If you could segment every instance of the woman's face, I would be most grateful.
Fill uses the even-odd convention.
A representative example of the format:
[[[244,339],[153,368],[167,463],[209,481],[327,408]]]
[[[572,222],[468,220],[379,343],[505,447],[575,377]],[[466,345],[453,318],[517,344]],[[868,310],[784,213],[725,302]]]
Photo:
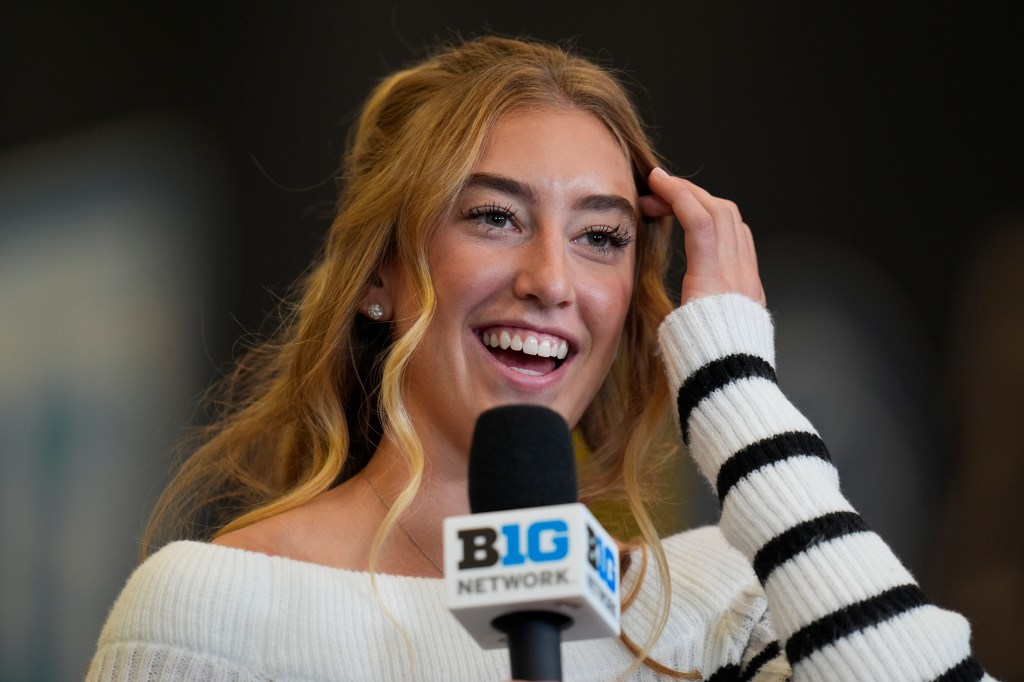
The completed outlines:
[[[475,420],[482,411],[502,404],[529,403],[549,406],[575,426],[598,391],[615,356],[632,293],[638,201],[629,163],[613,137],[596,117],[572,110],[509,113],[495,124],[467,186],[429,246],[428,259],[437,298],[437,309],[427,332],[410,362],[404,396],[427,448],[447,445],[467,453]],[[397,332],[419,312],[407,288],[398,280],[391,289]]]

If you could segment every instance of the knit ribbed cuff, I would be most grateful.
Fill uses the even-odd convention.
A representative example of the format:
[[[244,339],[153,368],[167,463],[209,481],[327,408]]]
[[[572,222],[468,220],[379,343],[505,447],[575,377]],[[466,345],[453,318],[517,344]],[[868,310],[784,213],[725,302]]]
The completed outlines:
[[[761,358],[774,368],[775,356],[772,321],[768,312],[759,304],[739,294],[722,294],[695,299],[670,313],[661,324],[659,335],[670,379],[674,389],[698,369],[717,359],[733,355],[751,355]]]

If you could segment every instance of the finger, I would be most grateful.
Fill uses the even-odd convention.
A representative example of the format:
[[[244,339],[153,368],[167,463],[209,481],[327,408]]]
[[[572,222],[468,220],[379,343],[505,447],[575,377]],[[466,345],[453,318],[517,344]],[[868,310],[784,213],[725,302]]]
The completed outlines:
[[[655,197],[672,208],[684,231],[684,244],[687,256],[687,270],[683,280],[681,303],[705,295],[730,292],[742,294],[765,305],[765,297],[758,273],[757,258],[752,234],[734,202],[714,196],[702,188],[687,180],[670,176],[663,171],[657,169],[649,175],[649,185]],[[651,211],[662,208],[656,201],[650,201]]]
[[[683,180],[690,185],[694,195],[704,208],[713,216],[715,223],[720,266],[729,270],[740,268],[745,256],[741,246],[743,238],[741,231],[742,221],[738,207],[734,202],[714,196],[701,187],[687,180]]]
[[[742,224],[745,233],[744,244],[745,258],[749,268],[748,279],[756,284],[755,291],[751,292],[751,297],[765,307],[767,306],[766,299],[766,295],[760,278],[758,260],[756,249],[756,245],[750,227],[745,223]]]
[[[691,183],[694,194],[710,211],[717,212],[716,206],[728,208],[732,228],[732,239],[728,238],[725,229],[719,229],[719,240],[720,262],[724,274],[730,271],[736,276],[735,280],[726,274],[725,277],[739,292],[766,306],[766,298],[760,278],[755,244],[751,230],[742,218],[737,203],[715,197],[702,188]],[[716,218],[716,224],[724,224],[728,221]]]
[[[745,263],[749,260],[751,253],[749,247],[752,243],[752,238],[749,227],[744,221],[737,205],[735,202],[730,201],[729,204],[733,214],[733,221],[737,250],[737,256],[740,261]]]
[[[652,194],[639,197],[639,206],[642,215],[648,218],[659,218],[672,215],[673,213],[671,205],[658,196]]]
[[[685,249],[687,257],[687,274],[696,277],[714,276],[718,269],[718,249],[714,218],[695,195],[693,190],[696,186],[682,179],[670,176],[664,170],[657,168],[649,175],[649,186],[661,200],[671,206],[673,213],[683,228]]]

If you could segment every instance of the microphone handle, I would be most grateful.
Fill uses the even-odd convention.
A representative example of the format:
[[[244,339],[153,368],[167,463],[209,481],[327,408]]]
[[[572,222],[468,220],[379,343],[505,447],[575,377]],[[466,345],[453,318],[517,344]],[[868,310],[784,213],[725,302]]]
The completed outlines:
[[[525,611],[511,613],[495,618],[492,626],[507,634],[512,678],[518,680],[560,682],[562,678],[561,651],[561,630],[572,622],[570,618],[561,614],[541,611]]]

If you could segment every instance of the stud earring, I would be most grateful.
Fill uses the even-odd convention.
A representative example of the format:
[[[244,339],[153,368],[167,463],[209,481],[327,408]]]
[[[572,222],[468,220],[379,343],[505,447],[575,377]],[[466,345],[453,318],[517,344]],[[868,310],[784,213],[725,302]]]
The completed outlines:
[[[380,321],[384,317],[385,313],[383,306],[378,303],[372,303],[367,306],[366,312],[369,318],[375,321]]]

